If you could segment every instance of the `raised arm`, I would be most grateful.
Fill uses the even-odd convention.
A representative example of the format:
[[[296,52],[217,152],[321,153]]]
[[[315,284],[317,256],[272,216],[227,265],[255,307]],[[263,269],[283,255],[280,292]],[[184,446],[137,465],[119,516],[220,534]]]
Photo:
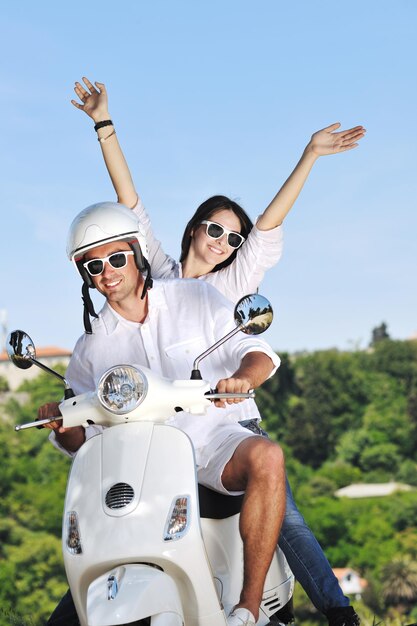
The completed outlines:
[[[282,186],[274,198],[257,221],[257,227],[261,230],[270,230],[282,223],[294,204],[317,158],[324,155],[336,154],[350,150],[358,146],[358,142],[365,134],[366,130],[361,126],[357,126],[348,130],[336,132],[341,123],[335,123],[313,134],[294,170]]]
[[[113,125],[107,125],[97,129],[97,135],[102,151],[105,163],[119,202],[131,208],[136,205],[138,197],[128,166],[118,141],[116,133]],[[97,82],[93,85],[86,77],[83,77],[84,86],[78,82],[75,83],[74,91],[83,104],[71,99],[71,103],[78,109],[83,111],[93,120],[95,124],[111,119],[108,108],[108,99],[106,89],[104,84]]]

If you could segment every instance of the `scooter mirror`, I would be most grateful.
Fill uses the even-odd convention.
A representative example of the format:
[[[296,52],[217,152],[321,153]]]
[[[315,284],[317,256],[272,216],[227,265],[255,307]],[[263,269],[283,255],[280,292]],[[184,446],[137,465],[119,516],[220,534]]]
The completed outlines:
[[[243,297],[236,305],[234,313],[235,322],[239,329],[246,334],[255,335],[259,334],[268,329],[272,322],[273,318],[273,312],[272,307],[268,299],[261,295],[257,294],[252,294]]]
[[[271,304],[266,298],[258,294],[250,294],[240,299],[235,308],[234,316],[236,327],[195,359],[191,375],[191,379],[201,379],[201,374],[199,370],[199,362],[240,331],[252,335],[256,335],[261,333],[268,329],[273,319],[273,313]]]
[[[65,399],[71,398],[75,395],[64,377],[36,359],[36,352],[34,344],[31,338],[23,331],[19,330],[15,330],[10,333],[7,339],[6,345],[9,358],[19,369],[27,369],[33,365],[35,365],[44,371],[54,376],[64,383],[65,387],[64,395]],[[36,422],[35,422],[30,425],[36,425]]]
[[[33,361],[36,357],[36,352],[34,344],[31,338],[23,331],[19,330],[15,330],[10,333],[7,339],[6,347],[9,358],[19,369],[28,369],[33,365]]]

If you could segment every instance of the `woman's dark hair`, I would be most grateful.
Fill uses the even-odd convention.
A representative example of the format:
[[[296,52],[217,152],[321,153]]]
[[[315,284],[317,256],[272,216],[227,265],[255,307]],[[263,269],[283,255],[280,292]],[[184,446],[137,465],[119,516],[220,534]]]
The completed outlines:
[[[223,210],[231,210],[238,218],[241,224],[240,233],[246,239],[253,227],[253,223],[243,208],[234,201],[225,196],[217,195],[208,199],[200,205],[186,226],[181,243],[181,251],[180,262],[184,261],[188,254],[192,238],[191,234],[193,230],[197,228],[203,220],[209,220],[216,211]],[[236,256],[238,250],[234,250],[230,257],[213,268],[212,272],[216,272],[232,263]]]

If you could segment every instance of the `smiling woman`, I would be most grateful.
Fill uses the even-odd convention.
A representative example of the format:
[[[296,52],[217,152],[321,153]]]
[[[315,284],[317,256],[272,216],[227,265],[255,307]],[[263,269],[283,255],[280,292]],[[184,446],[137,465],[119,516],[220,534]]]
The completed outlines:
[[[189,241],[188,250],[183,256],[182,269],[182,274],[184,278],[199,277],[227,266],[232,262],[236,255],[236,251],[244,242],[247,237],[241,234],[242,227],[246,236],[246,230],[235,211],[226,208],[207,212],[212,221],[205,219],[198,223],[196,219],[192,220],[198,224],[193,227],[187,227],[190,233],[188,237]],[[187,233],[183,236],[187,239]],[[210,204],[210,200],[205,203]]]

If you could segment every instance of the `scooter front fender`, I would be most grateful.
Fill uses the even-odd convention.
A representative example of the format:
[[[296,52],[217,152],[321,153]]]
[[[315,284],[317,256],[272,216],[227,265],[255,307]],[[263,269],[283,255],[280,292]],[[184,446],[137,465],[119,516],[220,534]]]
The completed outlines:
[[[110,570],[93,581],[89,586],[87,596],[87,617],[89,626],[113,626],[119,624],[124,624],[155,615],[155,622],[157,615],[165,614],[163,623],[169,626],[182,626],[184,620],[180,596],[174,580],[167,574],[156,568],[141,564],[128,564]]]

